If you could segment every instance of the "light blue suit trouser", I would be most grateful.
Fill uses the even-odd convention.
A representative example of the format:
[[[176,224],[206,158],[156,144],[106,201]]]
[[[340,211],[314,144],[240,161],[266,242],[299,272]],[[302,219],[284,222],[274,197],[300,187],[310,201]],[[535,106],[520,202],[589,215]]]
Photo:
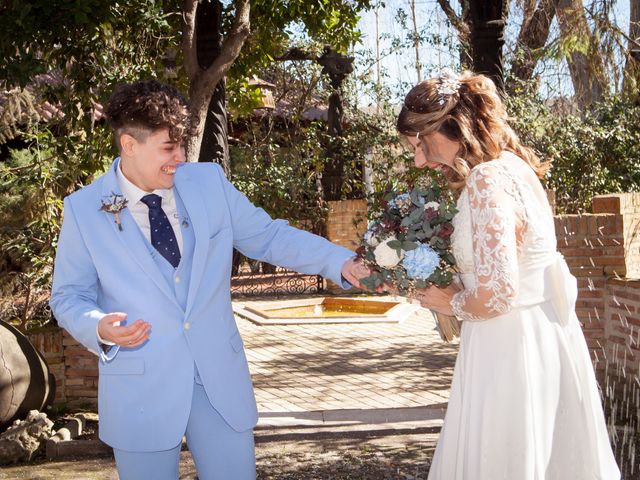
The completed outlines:
[[[255,480],[256,474],[253,430],[237,432],[231,428],[213,407],[209,401],[203,386],[195,382],[191,409],[186,431],[187,443],[196,466],[199,480]],[[177,480],[179,475],[178,469],[181,444],[172,449],[153,452],[132,452],[114,449],[117,470],[121,480]]]

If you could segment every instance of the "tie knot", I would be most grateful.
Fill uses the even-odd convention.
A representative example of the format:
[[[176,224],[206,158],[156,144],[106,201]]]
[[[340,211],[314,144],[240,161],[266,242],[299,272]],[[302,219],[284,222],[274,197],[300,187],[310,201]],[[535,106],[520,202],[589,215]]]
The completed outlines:
[[[163,198],[156,194],[148,194],[141,198],[141,201],[146,204],[149,208],[150,209],[157,209],[161,208],[162,199]]]

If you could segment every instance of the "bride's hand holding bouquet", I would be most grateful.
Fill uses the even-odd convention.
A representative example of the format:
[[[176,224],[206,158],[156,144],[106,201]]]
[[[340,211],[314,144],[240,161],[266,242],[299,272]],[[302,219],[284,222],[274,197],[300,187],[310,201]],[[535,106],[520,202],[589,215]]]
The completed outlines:
[[[361,283],[371,290],[391,289],[402,295],[419,300],[422,305],[436,312],[440,332],[443,339],[450,340],[459,333],[459,323],[452,314],[448,299],[459,289],[453,284],[455,260],[450,250],[451,235],[453,231],[452,219],[457,212],[452,198],[436,183],[427,187],[417,186],[409,192],[390,191],[385,196],[380,206],[373,215],[358,252],[372,272],[367,278],[361,279]]]

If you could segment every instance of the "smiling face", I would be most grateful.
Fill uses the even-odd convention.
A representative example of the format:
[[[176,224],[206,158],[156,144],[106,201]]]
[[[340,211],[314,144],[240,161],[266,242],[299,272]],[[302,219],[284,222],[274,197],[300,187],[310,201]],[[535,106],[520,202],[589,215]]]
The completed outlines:
[[[446,136],[438,132],[435,132],[430,134],[421,136],[417,138],[415,135],[406,137],[408,141],[414,149],[414,161],[417,168],[429,168],[440,171],[447,176],[453,175],[454,171],[454,161],[460,149],[460,143],[450,139]]]
[[[172,188],[177,167],[185,161],[185,151],[182,142],[171,141],[168,129],[161,129],[142,136],[138,135],[139,140],[127,133],[123,133],[120,138],[122,165],[122,172],[131,182],[144,191],[151,192],[157,189],[165,189]]]

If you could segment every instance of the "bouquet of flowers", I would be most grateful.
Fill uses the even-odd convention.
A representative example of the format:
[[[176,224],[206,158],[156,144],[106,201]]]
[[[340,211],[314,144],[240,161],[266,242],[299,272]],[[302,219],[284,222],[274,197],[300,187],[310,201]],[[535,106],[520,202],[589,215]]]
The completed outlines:
[[[427,287],[431,285],[445,287],[452,283],[455,264],[455,260],[450,250],[450,239],[454,229],[451,222],[457,211],[451,197],[446,195],[438,184],[434,183],[427,187],[416,186],[409,192],[390,191],[385,195],[378,212],[373,215],[358,251],[364,262],[372,271],[371,275],[361,280],[364,286],[372,290],[384,284],[393,286],[401,295],[412,296],[413,290]],[[437,314],[438,326],[443,339],[449,341],[459,333],[459,323],[455,318]]]

